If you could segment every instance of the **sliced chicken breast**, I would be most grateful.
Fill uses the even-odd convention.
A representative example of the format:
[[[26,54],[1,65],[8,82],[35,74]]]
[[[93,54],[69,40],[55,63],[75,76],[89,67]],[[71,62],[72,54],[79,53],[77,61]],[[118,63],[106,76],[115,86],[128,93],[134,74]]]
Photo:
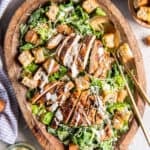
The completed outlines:
[[[67,36],[59,46],[56,51],[56,59],[59,61],[62,50],[63,52],[64,46],[65,48],[67,44],[71,42],[74,38],[75,34],[70,34],[72,35]]]
[[[90,60],[89,69],[89,73],[92,74],[97,70],[99,66],[99,62],[102,57],[103,57],[104,53],[104,49],[102,45],[101,41],[97,40],[95,40],[93,48],[91,53]]]
[[[94,43],[96,37],[94,36],[86,36],[83,41],[80,51],[78,57],[78,61],[77,59],[78,63],[78,66],[80,70],[80,71],[85,70],[85,69],[87,65],[90,53]]]
[[[54,59],[50,58],[46,60],[43,64],[44,69],[45,69],[48,74],[49,75],[50,75],[58,71],[60,67],[60,66]]]
[[[57,35],[48,40],[47,45],[46,47],[50,50],[56,48],[60,43],[63,39],[65,37],[61,34],[57,34]]]

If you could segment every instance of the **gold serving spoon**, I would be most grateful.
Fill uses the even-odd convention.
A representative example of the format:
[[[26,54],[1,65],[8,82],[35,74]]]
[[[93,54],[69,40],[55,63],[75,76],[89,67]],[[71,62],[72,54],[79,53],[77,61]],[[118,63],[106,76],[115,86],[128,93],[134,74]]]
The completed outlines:
[[[138,122],[139,122],[144,134],[149,146],[150,146],[150,137],[147,130],[144,125],[143,120],[142,122],[142,118],[139,111],[137,105],[136,107],[136,103],[134,99],[134,96],[133,96],[128,84],[128,83],[125,77],[122,67],[120,66],[119,61],[116,55],[116,53],[112,53],[114,57],[116,63],[123,79],[125,81],[125,85],[129,95],[131,99],[132,104],[134,112],[138,120]]]

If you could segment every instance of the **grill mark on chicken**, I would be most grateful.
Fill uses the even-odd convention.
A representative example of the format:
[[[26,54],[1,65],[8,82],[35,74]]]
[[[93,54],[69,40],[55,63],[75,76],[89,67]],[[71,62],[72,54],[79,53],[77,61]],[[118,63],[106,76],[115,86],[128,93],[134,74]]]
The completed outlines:
[[[94,74],[95,77],[100,78],[106,78],[108,70],[110,70],[112,66],[112,64],[114,61],[114,59],[110,56],[108,52],[105,52],[103,57],[104,58],[100,59],[99,64],[99,66]]]
[[[78,57],[78,65],[81,71],[85,69],[88,62],[88,60],[93,44],[96,37],[94,36],[86,36],[83,41],[82,44]]]
[[[74,106],[75,106],[78,99],[78,95],[79,96],[75,91],[72,95],[69,96],[71,97],[69,97],[64,101],[65,102],[60,105],[59,104],[59,108],[63,117],[63,120],[61,121],[58,121],[56,118],[56,115],[54,118],[51,124],[51,125],[53,128],[57,128],[58,127],[58,123],[57,125],[56,120],[59,122],[59,125],[62,121],[65,122],[67,123],[69,120],[72,114]]]
[[[68,50],[72,48],[75,37],[74,34],[71,36],[70,37],[66,43],[62,48],[60,54],[59,60],[63,63],[63,60]]]
[[[79,122],[78,124],[76,123],[76,119],[78,119],[76,117],[79,112],[80,116],[83,116],[82,112],[83,113],[80,109],[82,109],[84,112],[86,110],[88,97],[90,95],[90,91],[88,90],[82,92],[76,105],[74,111],[72,118],[70,122],[70,125],[74,126],[72,125],[76,124],[76,125],[80,124],[78,125],[82,125],[85,124],[83,125],[87,124],[86,125],[88,124],[83,121],[83,117],[80,117]],[[81,123],[84,122],[83,124]]]
[[[89,73],[92,74],[96,71],[99,66],[99,62],[101,58],[102,58],[104,53],[104,49],[103,49],[101,41],[97,40],[95,40],[93,48],[91,53],[90,60],[89,69]]]
[[[58,62],[59,60],[59,59],[62,49],[66,44],[68,40],[74,36],[74,34],[70,34],[72,35],[67,36],[64,40],[60,45],[60,47],[59,45],[56,51],[56,58]]]

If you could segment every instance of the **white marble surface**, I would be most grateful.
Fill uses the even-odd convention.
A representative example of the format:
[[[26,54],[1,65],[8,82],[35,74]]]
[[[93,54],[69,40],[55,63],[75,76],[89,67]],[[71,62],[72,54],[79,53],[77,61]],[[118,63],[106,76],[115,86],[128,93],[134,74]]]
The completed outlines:
[[[125,17],[131,26],[132,29],[137,39],[139,47],[140,47],[142,54],[144,62],[146,76],[147,84],[147,92],[150,97],[150,47],[145,46],[142,40],[142,39],[148,35],[150,35],[150,29],[147,29],[140,26],[136,23],[133,20],[129,13],[127,5],[127,0],[112,0],[116,5],[122,12]],[[41,149],[36,140],[28,128],[21,115],[20,114],[19,123],[19,134],[17,140],[18,141],[26,141],[30,143],[36,147],[36,150],[41,150]],[[147,143],[141,130],[140,128],[135,136],[129,147],[129,150],[150,150],[150,148]],[[11,15],[9,12],[9,9],[10,10],[14,11],[14,9],[18,7],[16,4],[17,1],[19,2],[18,6],[23,0],[14,0],[13,1],[13,2],[9,8],[5,13],[0,23],[0,26],[3,32],[2,31],[2,36],[4,33]],[[149,120],[150,112],[150,107],[146,106],[146,108],[143,119],[145,125],[149,131],[150,134],[150,118]],[[0,143],[0,150],[6,150],[7,145],[1,142]]]

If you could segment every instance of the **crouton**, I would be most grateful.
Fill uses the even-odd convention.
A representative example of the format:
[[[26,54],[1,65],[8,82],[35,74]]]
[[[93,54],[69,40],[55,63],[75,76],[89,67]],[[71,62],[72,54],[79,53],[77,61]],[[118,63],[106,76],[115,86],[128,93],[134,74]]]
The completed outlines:
[[[124,120],[122,118],[119,114],[115,114],[115,115],[112,122],[113,122],[113,127],[116,129],[121,129],[122,128],[124,124]]]
[[[136,9],[140,7],[148,4],[149,2],[149,0],[135,0],[133,1],[134,7],[135,9],[136,7]]]
[[[123,89],[118,92],[117,101],[119,102],[123,102],[127,96],[128,94],[126,90],[124,89]]]
[[[150,23],[150,7],[140,7],[140,8],[137,12],[137,17],[142,20],[147,22]]]
[[[113,127],[116,129],[121,129],[124,125],[125,122],[129,121],[129,120],[131,116],[131,111],[125,110],[121,111],[117,111],[114,116],[113,119]]]
[[[97,0],[85,0],[82,5],[82,6],[87,13],[90,13],[94,11],[99,5],[96,1]]]
[[[57,26],[57,32],[60,33],[67,35],[69,35],[74,32],[72,28],[65,24],[61,24]]]
[[[104,44],[105,44],[107,48],[114,48],[115,46],[115,34],[113,33],[107,33],[109,34],[105,34],[103,37]]]
[[[54,3],[52,3],[52,4],[49,8],[49,10],[46,14],[50,21],[54,22],[56,19],[57,13],[58,15],[59,10],[58,6]]]
[[[21,64],[25,67],[32,63],[32,62],[34,59],[35,58],[31,55],[30,51],[24,51],[19,55],[18,59]]]
[[[29,30],[26,34],[25,37],[25,41],[33,44],[37,44],[39,40],[38,34],[33,30]]]
[[[113,92],[109,90],[105,90],[104,92],[103,90],[103,98],[104,102],[116,102],[117,100],[117,92]]]
[[[79,147],[78,146],[74,144],[70,144],[69,146],[69,150],[79,150]]]
[[[95,16],[90,19],[90,24],[94,30],[98,31],[102,31],[104,29],[103,24],[108,23],[109,23],[109,18],[105,16]]]
[[[40,48],[33,49],[32,51],[34,55],[35,59],[35,63],[40,63],[44,62],[46,58],[44,54],[44,48],[38,47]]]
[[[126,43],[125,43],[121,45],[118,50],[117,49],[119,56],[120,54],[120,58],[124,64],[132,62],[133,58],[134,58],[131,50],[129,47],[130,46]]]
[[[58,71],[60,66],[54,59],[49,58],[49,60],[48,58],[46,62],[45,60],[45,63],[43,65],[44,68],[49,75],[50,75]]]
[[[35,80],[31,78],[25,77],[24,77],[21,82],[23,85],[31,89],[33,89],[37,87],[39,82],[37,81],[39,80]]]

